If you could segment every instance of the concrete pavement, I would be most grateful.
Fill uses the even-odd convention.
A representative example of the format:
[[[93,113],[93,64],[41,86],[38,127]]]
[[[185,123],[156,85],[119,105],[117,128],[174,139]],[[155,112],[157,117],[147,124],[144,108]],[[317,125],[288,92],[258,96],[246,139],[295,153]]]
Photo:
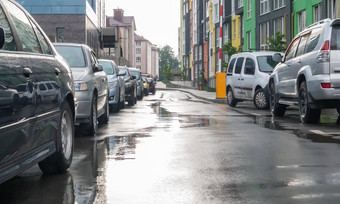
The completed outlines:
[[[222,99],[216,98],[216,92],[210,92],[202,90],[198,90],[191,87],[179,86],[181,85],[173,84],[165,84],[162,82],[157,80],[156,89],[161,90],[176,90],[190,94],[193,96],[202,100],[208,101],[214,103],[222,104],[226,104],[227,103],[226,99]]]

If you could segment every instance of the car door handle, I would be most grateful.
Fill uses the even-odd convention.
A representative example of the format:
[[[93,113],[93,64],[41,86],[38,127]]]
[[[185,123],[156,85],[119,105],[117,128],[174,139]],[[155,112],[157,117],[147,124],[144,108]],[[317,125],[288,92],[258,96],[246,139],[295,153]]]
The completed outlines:
[[[29,78],[32,73],[31,69],[29,68],[24,68],[23,71],[23,75],[27,78]]]
[[[60,73],[61,72],[60,69],[56,68],[54,68],[55,74],[58,76]]]
[[[298,62],[300,64],[302,60],[303,59],[299,59]]]

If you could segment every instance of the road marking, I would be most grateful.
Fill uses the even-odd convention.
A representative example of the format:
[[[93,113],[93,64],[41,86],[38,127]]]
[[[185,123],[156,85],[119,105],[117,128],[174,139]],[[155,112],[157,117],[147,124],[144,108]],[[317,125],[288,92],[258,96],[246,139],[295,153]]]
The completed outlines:
[[[322,132],[324,131],[316,130],[310,130],[310,132],[324,136],[329,137],[331,137],[334,136],[328,133]]]

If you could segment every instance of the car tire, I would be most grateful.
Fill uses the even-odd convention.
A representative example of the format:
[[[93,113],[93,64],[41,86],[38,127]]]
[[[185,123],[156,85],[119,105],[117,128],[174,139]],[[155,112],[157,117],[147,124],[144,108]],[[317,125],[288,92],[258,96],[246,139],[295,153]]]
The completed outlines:
[[[275,87],[274,82],[271,82],[269,85],[269,103],[271,114],[276,117],[280,117],[284,116],[286,110],[286,106],[278,103],[277,102],[275,90]]]
[[[227,91],[227,104],[231,107],[235,107],[237,105],[237,101],[234,96],[232,89],[233,88],[228,88]]]
[[[312,124],[319,123],[320,121],[321,110],[319,109],[312,109],[310,106],[310,102],[308,96],[308,92],[306,82],[302,82],[299,88],[299,108],[300,118],[302,122],[303,123]]]
[[[89,123],[83,124],[81,124],[83,132],[91,136],[94,136],[97,132],[98,127],[97,112],[97,98],[94,94],[92,101],[91,112],[89,120],[90,120]]]
[[[265,93],[263,89],[261,88],[257,90],[256,91],[254,95],[253,102],[254,104],[257,109],[267,109],[269,106],[269,104]]]
[[[121,100],[120,104],[119,102],[120,109],[124,109],[125,107],[125,101],[126,103],[125,99],[125,95],[122,102]]]
[[[44,173],[48,174],[52,174],[65,173],[70,166],[72,162],[74,143],[74,121],[71,110],[70,105],[66,102],[64,102],[61,108],[57,134],[56,141],[56,152],[48,157],[42,161],[38,163],[39,167]]]
[[[109,121],[109,103],[110,102],[106,101],[104,114],[98,118],[99,124],[107,124]]]

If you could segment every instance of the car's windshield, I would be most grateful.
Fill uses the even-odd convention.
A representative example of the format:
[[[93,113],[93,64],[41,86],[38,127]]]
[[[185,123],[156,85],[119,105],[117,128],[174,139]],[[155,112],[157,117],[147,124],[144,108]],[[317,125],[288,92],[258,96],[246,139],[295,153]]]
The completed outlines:
[[[125,68],[120,68],[120,73],[124,73],[125,71],[124,79],[128,79],[130,77],[127,69]]]
[[[271,55],[269,56],[261,56],[257,57],[258,64],[259,66],[259,70],[262,72],[267,72],[271,73],[276,65],[279,63],[273,60]]]
[[[108,61],[103,61],[99,60],[99,63],[103,66],[104,72],[108,75],[114,75],[115,73],[115,69],[113,67],[112,63]]]
[[[138,81],[141,77],[141,73],[138,71],[134,70],[130,70],[131,74],[136,77],[136,78]]]
[[[77,46],[65,46],[55,45],[56,50],[63,56],[70,66],[75,68],[78,67],[85,67],[86,65],[85,57],[83,51],[81,47]]]
[[[147,80],[150,84],[152,81],[152,79],[151,78],[147,78]]]

